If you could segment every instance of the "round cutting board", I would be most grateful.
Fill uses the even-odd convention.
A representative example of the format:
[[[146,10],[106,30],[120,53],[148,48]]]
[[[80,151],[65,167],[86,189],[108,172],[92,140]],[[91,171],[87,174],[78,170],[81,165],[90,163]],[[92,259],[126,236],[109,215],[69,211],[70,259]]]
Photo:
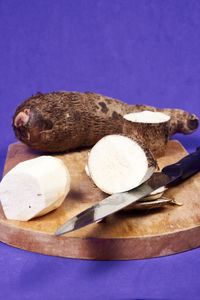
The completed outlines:
[[[62,159],[69,169],[72,181],[70,192],[61,207],[46,215],[26,222],[7,220],[4,215],[2,207],[0,211],[0,240],[5,243],[26,250],[50,255],[74,258],[102,260],[118,260],[147,258],[168,255],[188,250],[200,246],[200,192],[199,188],[200,180],[200,172],[184,182],[167,190],[164,195],[184,204],[181,206],[169,205],[164,208],[154,209],[142,211],[121,211],[108,217],[102,222],[92,224],[80,229],[58,237],[54,236],[56,229],[69,219],[97,202],[108,196],[100,191],[87,176],[85,172],[85,166],[87,162],[88,149],[84,150],[57,155],[56,156]],[[18,163],[42,155],[33,151],[22,143],[18,142],[9,146],[4,171],[4,175]],[[158,159],[158,163],[160,168],[178,161],[188,153],[179,142],[175,140],[170,140],[164,156]]]

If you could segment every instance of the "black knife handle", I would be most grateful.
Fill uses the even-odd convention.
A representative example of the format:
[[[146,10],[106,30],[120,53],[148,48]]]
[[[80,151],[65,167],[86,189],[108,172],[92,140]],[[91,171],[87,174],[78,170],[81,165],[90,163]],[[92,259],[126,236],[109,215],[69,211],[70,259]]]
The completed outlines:
[[[200,147],[198,147],[194,153],[188,155],[176,163],[163,168],[162,171],[164,173],[169,176],[173,176],[181,179],[185,179],[198,172],[199,170],[200,172]]]

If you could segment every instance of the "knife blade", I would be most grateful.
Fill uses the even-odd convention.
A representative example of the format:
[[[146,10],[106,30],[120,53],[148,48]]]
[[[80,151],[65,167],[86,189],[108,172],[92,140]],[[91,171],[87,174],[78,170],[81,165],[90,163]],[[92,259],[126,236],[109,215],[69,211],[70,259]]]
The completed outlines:
[[[57,236],[73,231],[90,224],[98,221],[104,218],[141,199],[157,189],[163,186],[167,186],[173,182],[184,180],[187,178],[200,171],[200,148],[199,146],[195,152],[186,156],[176,163],[168,166],[164,167],[161,172],[156,172],[152,175],[150,179],[136,188],[127,192],[119,193],[114,194],[95,204],[89,208],[80,213],[69,220],[56,230],[55,236]]]

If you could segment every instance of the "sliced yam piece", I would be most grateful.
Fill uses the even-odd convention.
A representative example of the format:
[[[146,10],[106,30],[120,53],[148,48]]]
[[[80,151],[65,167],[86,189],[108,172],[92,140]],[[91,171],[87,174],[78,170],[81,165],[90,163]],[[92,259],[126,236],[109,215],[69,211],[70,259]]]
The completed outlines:
[[[60,159],[50,156],[43,156],[26,161],[20,163],[12,169],[5,175],[0,184],[0,199],[4,213],[7,219],[26,221],[35,217],[43,215],[55,209],[61,205],[70,190],[70,175],[68,170],[64,163]]]
[[[132,204],[128,206],[123,209],[124,211],[135,210],[141,210],[154,209],[162,207],[166,207],[165,206],[170,204],[177,205],[181,205],[172,199],[166,198],[162,198],[162,197],[155,200],[149,201],[140,201]]]
[[[99,140],[91,150],[88,159],[88,167],[90,176],[98,188],[99,187],[104,193],[110,194],[124,192],[133,189],[151,177],[156,167],[156,163],[150,151],[146,148],[141,143],[126,136],[120,135],[108,135]]]
[[[124,115],[123,134],[135,137],[141,140],[141,142],[145,144],[151,151],[156,158],[164,155],[169,136],[170,116],[160,112],[142,111],[143,112],[132,113]]]
[[[168,188],[164,186],[162,187],[161,187],[157,189],[152,192],[147,196],[140,200],[143,201],[149,201],[158,199],[162,197],[164,193],[167,189]]]

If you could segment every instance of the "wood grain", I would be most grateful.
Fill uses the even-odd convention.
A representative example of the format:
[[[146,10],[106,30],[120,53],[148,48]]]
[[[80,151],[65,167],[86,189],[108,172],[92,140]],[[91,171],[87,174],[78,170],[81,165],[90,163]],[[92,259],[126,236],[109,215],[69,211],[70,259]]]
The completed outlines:
[[[73,232],[58,237],[54,237],[54,233],[58,227],[75,215],[106,197],[107,195],[100,191],[87,176],[84,170],[89,149],[58,155],[55,155],[63,160],[69,169],[72,178],[71,191],[60,208],[42,217],[36,218],[30,221],[26,222],[7,220],[4,215],[2,208],[0,211],[0,240],[5,243],[16,247],[35,252],[51,255],[75,258],[103,260],[119,260],[147,258],[168,255],[188,250],[200,246],[200,192],[199,188],[200,180],[200,173],[172,188],[168,189],[165,193],[165,197],[170,197],[184,204],[181,206],[175,206],[171,205],[164,208],[142,211],[122,211],[107,217],[105,221],[92,224]],[[23,144],[18,142],[9,146],[4,171],[4,175],[19,162],[39,156],[40,154],[31,150]],[[158,163],[160,168],[177,161],[188,153],[179,142],[175,140],[170,140],[166,150],[165,156],[158,159]]]

